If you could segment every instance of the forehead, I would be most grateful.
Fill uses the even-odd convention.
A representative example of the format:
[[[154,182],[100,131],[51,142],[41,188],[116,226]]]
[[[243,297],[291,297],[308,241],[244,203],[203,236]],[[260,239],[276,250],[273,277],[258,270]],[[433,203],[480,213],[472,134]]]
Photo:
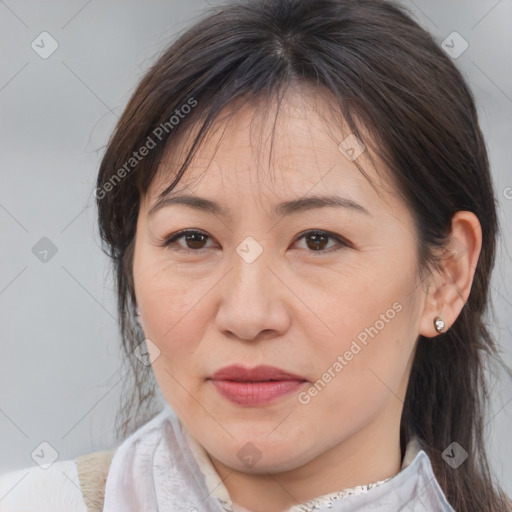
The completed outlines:
[[[230,109],[218,116],[196,153],[173,193],[188,190],[217,197],[234,196],[240,200],[258,195],[268,202],[273,197],[299,197],[309,193],[342,192],[361,203],[371,195],[378,196],[366,178],[355,165],[356,160],[375,185],[389,187],[391,181],[388,173],[382,169],[377,172],[368,159],[369,148],[356,138],[332,107],[333,103],[329,98],[297,91],[286,94],[280,103],[247,103],[240,107]],[[183,162],[198,129],[197,124],[189,132],[172,142],[148,191],[146,199],[150,205],[170,183]],[[363,128],[364,137],[369,135]]]

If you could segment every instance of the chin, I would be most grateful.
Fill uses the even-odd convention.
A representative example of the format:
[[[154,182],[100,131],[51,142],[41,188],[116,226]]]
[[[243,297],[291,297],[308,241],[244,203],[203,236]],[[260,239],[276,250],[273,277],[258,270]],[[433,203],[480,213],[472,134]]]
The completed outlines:
[[[311,449],[306,449],[303,442],[289,438],[285,441],[279,438],[271,441],[263,436],[255,437],[245,434],[230,440],[230,443],[223,446],[216,444],[214,449],[210,452],[208,446],[205,447],[214,458],[233,470],[253,474],[260,474],[284,472],[295,469],[305,464],[314,457]],[[298,449],[300,445],[300,453]]]

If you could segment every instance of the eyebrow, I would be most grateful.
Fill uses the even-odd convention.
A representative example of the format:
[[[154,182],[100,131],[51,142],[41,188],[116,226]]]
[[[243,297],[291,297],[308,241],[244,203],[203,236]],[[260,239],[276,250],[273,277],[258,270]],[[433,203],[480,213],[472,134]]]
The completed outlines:
[[[287,201],[279,203],[273,207],[273,213],[277,216],[284,216],[314,209],[329,207],[343,207],[372,217],[369,211],[361,205],[350,199],[332,195],[321,196],[315,195]],[[231,217],[229,210],[224,206],[214,201],[196,196],[190,195],[174,195],[170,194],[160,197],[150,209],[147,216],[149,216],[164,207],[175,205],[184,205],[197,210],[212,213],[230,219]]]

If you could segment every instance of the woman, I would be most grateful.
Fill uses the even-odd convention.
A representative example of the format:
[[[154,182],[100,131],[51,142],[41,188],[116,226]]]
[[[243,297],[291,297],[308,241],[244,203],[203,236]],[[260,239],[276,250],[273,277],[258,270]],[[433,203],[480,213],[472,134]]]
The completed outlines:
[[[483,443],[484,368],[497,349],[482,319],[487,310],[490,274],[494,263],[497,223],[489,165],[472,95],[462,76],[432,38],[399,7],[383,0],[271,0],[234,3],[216,11],[183,34],[157,61],[140,83],[118,123],[102,161],[95,192],[102,238],[115,267],[123,348],[134,371],[136,393],[123,409],[141,411],[152,399],[151,371],[167,404],[156,417],[138,416],[144,423],[112,451],[54,464],[54,474],[65,472],[75,493],[74,510],[300,511],[319,510],[511,511],[510,499],[493,486]],[[130,433],[128,413],[123,435]]]

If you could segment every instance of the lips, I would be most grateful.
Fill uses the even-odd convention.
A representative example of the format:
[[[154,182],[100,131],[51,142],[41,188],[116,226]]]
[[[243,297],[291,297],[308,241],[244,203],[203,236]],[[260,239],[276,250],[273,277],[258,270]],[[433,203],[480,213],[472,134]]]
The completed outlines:
[[[258,366],[254,368],[247,368],[237,365],[233,365],[219,370],[209,379],[222,396],[237,405],[254,406],[264,405],[274,401],[283,396],[295,391],[307,381],[303,377],[272,366]]]
[[[285,371],[275,367],[262,365],[251,369],[238,365],[234,365],[220,369],[212,376],[212,380],[227,380],[241,382],[257,382],[274,381],[297,380],[305,381],[306,379],[302,377]]]

